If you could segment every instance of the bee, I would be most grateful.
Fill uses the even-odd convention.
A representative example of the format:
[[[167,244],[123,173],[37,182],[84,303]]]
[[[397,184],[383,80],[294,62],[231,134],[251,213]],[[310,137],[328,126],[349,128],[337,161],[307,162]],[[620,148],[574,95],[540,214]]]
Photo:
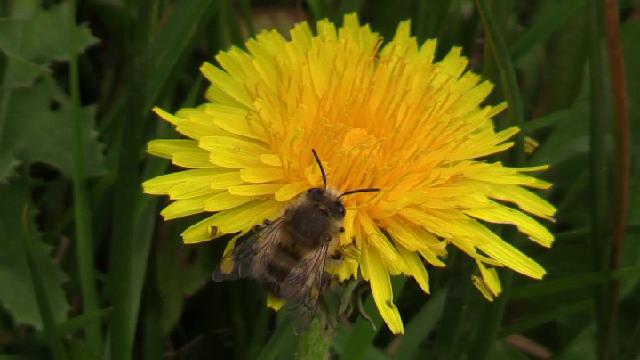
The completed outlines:
[[[263,286],[270,294],[294,306],[300,305],[309,314],[315,311],[318,297],[329,281],[324,271],[324,267],[330,245],[344,230],[343,223],[345,215],[345,208],[341,198],[350,194],[364,192],[378,192],[377,188],[365,188],[338,193],[327,188],[327,180],[324,168],[315,150],[311,150],[322,175],[324,188],[310,188],[285,209],[283,215],[271,222],[265,221],[264,226],[257,226],[246,234],[237,238],[234,248],[225,255],[212,276],[213,280],[217,282],[242,278],[253,279]]]

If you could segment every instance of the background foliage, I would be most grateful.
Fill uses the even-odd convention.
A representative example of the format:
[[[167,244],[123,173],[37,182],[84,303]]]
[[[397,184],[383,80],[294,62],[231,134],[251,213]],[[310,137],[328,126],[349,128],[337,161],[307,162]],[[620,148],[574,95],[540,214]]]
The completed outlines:
[[[310,0],[306,1],[248,0],[85,0],[81,1],[7,0],[0,5],[0,354],[0,359],[194,358],[292,359],[297,340],[287,323],[264,307],[264,292],[250,282],[215,284],[208,280],[225,243],[220,241],[184,246],[178,235],[194,218],[163,223],[156,214],[165,200],[141,195],[140,181],[166,172],[168,163],[145,155],[145,143],[151,138],[178,136],[149,113],[153,104],[172,110],[201,102],[204,86],[197,68],[220,50],[239,44],[263,27],[287,30],[295,20],[328,18],[340,23],[343,13],[356,11],[388,40],[399,21],[410,18],[418,40],[437,37],[440,57],[454,45],[462,46],[472,69],[497,83],[491,101],[509,100],[513,113],[497,120],[500,128],[520,117],[525,120],[524,133],[540,143],[534,154],[514,156],[522,163],[552,165],[542,176],[556,185],[546,195],[559,209],[553,229],[557,239],[552,251],[521,245],[550,272],[541,283],[501,272],[506,289],[500,300],[488,304],[469,282],[472,263],[452,249],[445,269],[430,269],[433,296],[424,296],[414,282],[395,279],[394,284],[407,335],[394,337],[383,327],[370,299],[364,302],[378,329],[362,319],[338,327],[330,347],[336,357],[347,359],[452,359],[601,358],[634,359],[640,357],[640,92],[640,2],[636,0],[621,1],[614,13],[619,15],[632,127],[614,131],[616,87],[611,85],[611,51],[604,39],[604,5],[597,1],[580,0],[498,1],[441,0],[419,1]],[[630,179],[630,209],[619,267],[609,263],[620,176]],[[631,136],[631,176],[621,171],[620,133]]]

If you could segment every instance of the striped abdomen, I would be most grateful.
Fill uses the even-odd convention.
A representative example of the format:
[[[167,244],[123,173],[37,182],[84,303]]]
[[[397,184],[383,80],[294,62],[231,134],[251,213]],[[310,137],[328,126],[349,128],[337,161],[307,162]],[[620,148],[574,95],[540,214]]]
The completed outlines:
[[[267,261],[264,273],[261,280],[269,292],[278,297],[282,297],[282,287],[287,286],[296,285],[294,284],[284,283],[292,269],[299,265],[303,257],[303,255],[298,247],[294,243],[279,242],[273,250],[271,258]]]

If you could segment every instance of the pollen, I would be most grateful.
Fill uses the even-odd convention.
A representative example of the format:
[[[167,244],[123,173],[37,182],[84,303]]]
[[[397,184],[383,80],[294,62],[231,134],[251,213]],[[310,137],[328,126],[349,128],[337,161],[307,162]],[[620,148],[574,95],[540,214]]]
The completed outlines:
[[[492,118],[505,109],[506,103],[491,105],[482,104],[494,86],[466,69],[468,61],[456,47],[440,60],[435,59],[436,40],[429,40],[420,45],[410,33],[410,22],[400,22],[394,38],[387,42],[352,15],[347,15],[341,28],[326,20],[318,22],[314,32],[306,22],[297,24],[286,38],[275,31],[265,31],[248,40],[243,48],[234,47],[215,56],[216,64],[204,63],[200,70],[211,83],[202,105],[171,113],[155,108],[157,115],[174,126],[185,138],[177,140],[152,140],[147,148],[150,154],[166,158],[182,170],[148,180],[142,186],[148,194],[167,195],[173,202],[161,212],[166,220],[206,212],[209,216],[185,230],[182,236],[185,243],[207,241],[225,234],[241,234],[264,221],[277,219],[289,203],[309,188],[322,186],[322,178],[310,150],[315,149],[321,157],[329,180],[328,187],[338,192],[361,188],[380,188],[376,194],[354,194],[344,198],[346,213],[339,248],[356,248],[356,255],[324,268],[343,280],[358,276],[371,284],[373,299],[392,333],[404,333],[403,321],[394,303],[390,276],[405,275],[413,278],[425,293],[430,292],[427,267],[445,267],[448,247],[457,247],[478,265],[478,274],[471,279],[488,300],[500,295],[501,288],[496,268],[507,268],[534,279],[543,278],[545,271],[540,265],[489,229],[488,224],[510,225],[542,247],[550,247],[554,237],[535,217],[553,221],[555,208],[535,192],[552,186],[530,174],[547,167],[513,168],[488,160],[488,156],[510,149],[517,128],[495,129]]]

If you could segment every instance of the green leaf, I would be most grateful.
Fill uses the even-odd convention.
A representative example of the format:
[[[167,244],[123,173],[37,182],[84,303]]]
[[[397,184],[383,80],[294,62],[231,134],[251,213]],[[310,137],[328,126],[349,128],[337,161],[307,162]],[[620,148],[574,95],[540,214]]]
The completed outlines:
[[[556,123],[556,125],[551,133],[547,138],[535,152],[531,161],[532,164],[547,164],[551,166],[555,165],[579,155],[586,155],[589,149],[588,128],[588,124],[585,120],[588,115],[588,111],[584,102],[579,102],[574,106],[568,109],[552,113],[541,119],[527,123],[534,123],[530,126],[535,126],[537,121],[541,124],[548,122]]]
[[[562,25],[584,7],[586,2],[583,0],[563,0],[565,1],[548,3],[546,7],[542,4],[540,13],[536,18],[535,23],[525,32],[514,43],[510,48],[510,52],[515,62],[534,47],[547,39]]]
[[[436,326],[443,312],[446,298],[446,291],[442,290],[433,296],[428,301],[412,319],[407,325],[405,335],[399,339],[399,344],[393,355],[393,359],[414,359],[417,351],[422,341],[429,336]]]
[[[82,25],[76,27],[73,34],[69,33],[67,24],[69,13],[68,4],[65,2],[45,10],[40,9],[28,18],[18,18],[0,19],[0,50],[7,54],[40,64],[44,64],[54,61],[64,61],[69,60],[69,48],[68,39],[72,34],[76,39],[76,53],[80,53],[89,46],[97,42],[87,27]]]
[[[596,338],[596,330],[594,322],[592,322],[587,326],[566,346],[564,351],[553,357],[558,360],[571,360],[575,359],[588,360],[595,360],[597,352],[596,348],[597,342],[593,340]]]
[[[567,305],[559,306],[553,309],[544,309],[539,313],[535,313],[526,317],[527,318],[520,319],[505,327],[501,331],[499,336],[503,337],[513,333],[525,331],[540,325],[544,323],[553,321],[562,318],[575,315],[581,313],[588,313],[593,307],[594,303],[593,299],[581,300]]]
[[[24,162],[43,162],[60,169],[63,174],[71,176],[73,168],[72,149],[72,128],[69,122],[70,101],[67,95],[50,79],[43,79],[35,84],[32,88],[14,89],[8,106],[5,127],[4,146],[0,151],[0,159],[5,159],[5,163],[0,163],[0,168],[10,167],[6,162],[10,157],[7,153],[12,154],[17,159]],[[101,175],[105,170],[105,166],[101,146],[93,129],[95,110],[91,107],[81,108],[79,116],[84,125],[83,133],[84,143],[84,164],[87,176],[94,176]]]
[[[43,328],[43,324],[36,300],[35,291],[31,280],[31,276],[25,255],[20,242],[22,217],[21,212],[28,203],[28,193],[26,187],[13,184],[0,185],[0,217],[5,225],[0,231],[0,245],[2,249],[0,253],[0,302],[14,318],[16,322],[32,325],[39,329]],[[66,319],[69,306],[61,284],[67,280],[65,275],[51,257],[51,247],[37,240],[32,242],[31,246],[36,264],[40,270],[44,285],[56,323],[61,323]],[[30,223],[30,233],[35,234],[34,226]]]
[[[380,315],[374,301],[372,295],[364,302],[364,307],[365,311],[371,318],[376,327],[375,331],[367,319],[360,317],[350,329],[338,328],[334,341],[334,347],[344,345],[342,354],[345,359],[366,359],[368,355],[373,347],[372,342],[378,332],[377,329],[385,325]],[[406,277],[392,276],[391,281],[394,294],[399,294],[406,281]]]
[[[2,86],[6,88],[24,87],[28,87],[32,86],[35,80],[39,77],[49,72],[48,68],[42,65],[37,64],[14,55],[7,54],[7,66],[4,79]]]
[[[207,249],[206,244],[197,248],[185,246],[175,232],[170,232],[171,236],[168,236],[156,246],[156,276],[157,286],[163,300],[161,305],[162,313],[162,321],[160,325],[165,334],[171,330],[179,319],[183,306],[184,298],[196,291],[210,280],[212,271],[217,260],[215,256]]]
[[[113,308],[105,308],[82,314],[72,318],[63,323],[58,325],[59,332],[64,334],[65,333],[70,333],[81,330],[89,323],[98,322],[107,317],[111,314]]]
[[[514,288],[509,296],[513,299],[528,298],[555,294],[594,285],[606,282],[610,279],[619,279],[636,278],[640,273],[640,265],[620,268],[607,274],[606,272],[592,272],[585,274],[574,274],[554,279],[546,280],[541,282]]]

